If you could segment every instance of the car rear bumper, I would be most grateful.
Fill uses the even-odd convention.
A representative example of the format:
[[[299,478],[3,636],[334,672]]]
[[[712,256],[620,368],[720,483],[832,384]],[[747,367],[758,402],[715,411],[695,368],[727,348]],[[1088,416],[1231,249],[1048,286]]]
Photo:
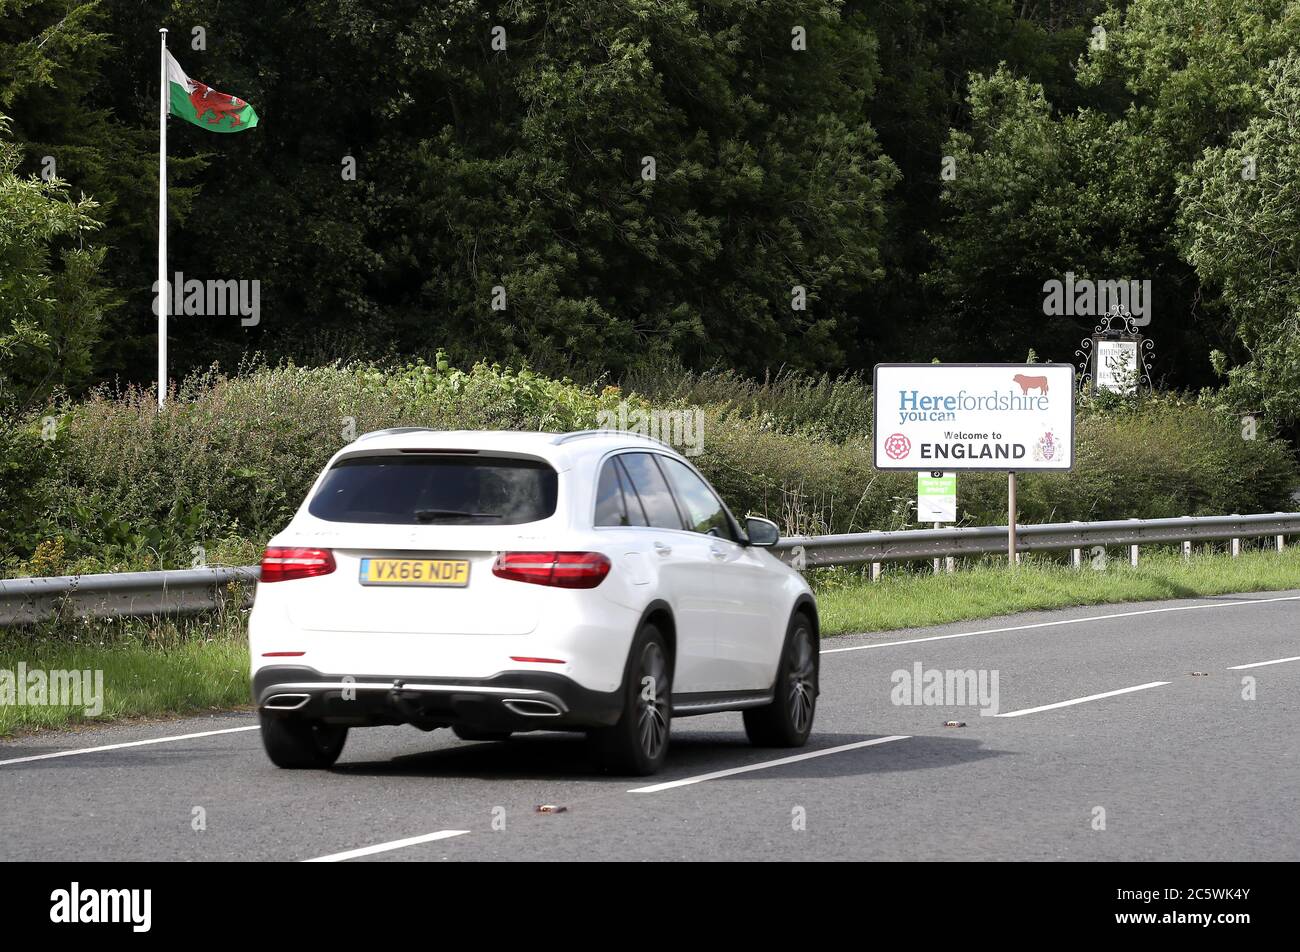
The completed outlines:
[[[563,674],[529,671],[504,672],[485,679],[367,676],[355,677],[323,673],[307,666],[275,665],[260,668],[253,677],[252,697],[260,712],[273,716],[303,717],[356,726],[410,724],[425,728],[458,725],[510,731],[583,729],[616,723],[622,710],[621,691],[602,693],[585,688]]]

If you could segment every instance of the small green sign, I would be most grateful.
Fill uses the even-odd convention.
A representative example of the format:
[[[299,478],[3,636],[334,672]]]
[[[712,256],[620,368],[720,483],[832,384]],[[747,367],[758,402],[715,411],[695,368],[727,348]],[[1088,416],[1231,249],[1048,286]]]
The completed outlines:
[[[957,518],[956,511],[956,486],[957,478],[955,473],[935,472],[917,472],[917,518],[919,522],[955,522]]]

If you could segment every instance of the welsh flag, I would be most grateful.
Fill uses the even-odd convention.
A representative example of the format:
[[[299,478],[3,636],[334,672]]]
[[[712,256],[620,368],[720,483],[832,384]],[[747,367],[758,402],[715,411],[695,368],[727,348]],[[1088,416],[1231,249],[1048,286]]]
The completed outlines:
[[[170,101],[169,113],[210,131],[226,133],[244,131],[258,125],[258,117],[252,106],[238,97],[219,92],[200,82],[190,79],[168,50],[166,57]]]

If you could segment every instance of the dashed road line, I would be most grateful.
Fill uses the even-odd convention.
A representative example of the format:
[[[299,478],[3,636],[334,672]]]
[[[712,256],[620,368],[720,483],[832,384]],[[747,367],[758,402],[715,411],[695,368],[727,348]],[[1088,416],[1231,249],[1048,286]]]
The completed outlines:
[[[1166,685],[1172,682],[1162,681],[1157,681],[1140,685],[1039,706],[1025,709],[997,714],[996,717],[1016,717],[1075,705],[1096,700],[1140,691]]]
[[[338,862],[440,840],[468,834],[470,830],[443,830],[437,832],[395,841],[388,842],[309,859],[302,862]]]
[[[1283,658],[1228,667],[1228,670],[1241,670],[1296,661],[1300,661],[1300,656]]]
[[[798,762],[842,752],[908,739],[911,735],[892,735],[813,751],[778,759],[721,770],[691,777],[628,790],[627,793],[653,793],[739,774]]]
[[[163,737],[84,748],[79,748],[4,760],[0,760],[0,766],[38,761],[57,758],[157,744],[256,730],[258,725],[249,726]]]

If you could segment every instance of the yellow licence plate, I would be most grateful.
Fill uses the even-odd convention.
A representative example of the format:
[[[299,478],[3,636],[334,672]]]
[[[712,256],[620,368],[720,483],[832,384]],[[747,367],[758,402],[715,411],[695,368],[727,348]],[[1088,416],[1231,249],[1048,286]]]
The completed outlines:
[[[470,564],[468,560],[434,559],[399,559],[365,558],[360,562],[360,582],[364,585],[413,585],[455,587],[464,587],[468,584]]]

